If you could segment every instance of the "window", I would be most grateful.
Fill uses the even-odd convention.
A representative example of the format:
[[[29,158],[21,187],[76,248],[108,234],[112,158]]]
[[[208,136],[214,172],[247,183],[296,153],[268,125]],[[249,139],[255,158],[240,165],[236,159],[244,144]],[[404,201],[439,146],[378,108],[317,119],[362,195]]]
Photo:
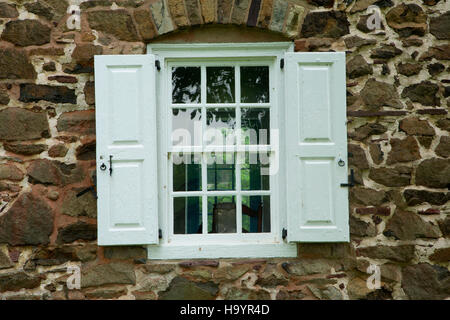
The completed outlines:
[[[348,241],[348,192],[339,184],[347,182],[345,112],[345,61],[343,53],[292,53],[292,43],[253,43],[249,44],[149,44],[147,56],[96,56],[96,89],[98,183],[99,197],[99,244],[107,245],[128,244],[148,244],[149,259],[244,257],[296,257],[296,241]]]

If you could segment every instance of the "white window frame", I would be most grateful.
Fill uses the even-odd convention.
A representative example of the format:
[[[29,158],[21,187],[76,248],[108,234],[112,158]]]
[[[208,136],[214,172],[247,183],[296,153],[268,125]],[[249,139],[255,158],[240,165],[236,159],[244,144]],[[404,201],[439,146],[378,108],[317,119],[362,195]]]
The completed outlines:
[[[158,245],[148,245],[148,259],[238,258],[297,257],[297,247],[295,243],[287,243],[282,237],[282,229],[286,228],[287,223],[285,194],[286,196],[285,147],[283,141],[285,141],[285,130],[282,130],[285,117],[284,90],[284,71],[280,68],[280,64],[286,52],[293,52],[293,42],[275,42],[270,43],[172,44],[149,44],[146,51],[150,54],[155,54],[160,63],[161,70],[156,74],[158,151],[158,175],[159,225],[162,237]],[[170,94],[169,90],[170,86],[168,74],[169,64],[175,62],[188,60],[205,59],[229,61],[233,60],[272,61],[270,72],[271,91],[276,91],[271,96],[271,129],[274,122],[279,130],[279,173],[271,179],[271,191],[273,195],[271,199],[271,234],[246,234],[245,241],[241,238],[232,239],[232,235],[224,234],[204,235],[200,234],[180,235],[172,236],[170,231],[171,207],[170,185],[169,151],[170,131],[168,107]]]

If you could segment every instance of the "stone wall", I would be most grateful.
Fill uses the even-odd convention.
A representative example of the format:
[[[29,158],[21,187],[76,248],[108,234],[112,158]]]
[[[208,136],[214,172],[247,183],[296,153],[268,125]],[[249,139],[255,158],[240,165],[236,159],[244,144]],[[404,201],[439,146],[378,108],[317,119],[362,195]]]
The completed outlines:
[[[294,0],[290,1],[278,0],[89,0],[81,3],[81,30],[72,30],[65,23],[73,13],[66,13],[69,5],[82,2],[73,0],[1,0],[0,8],[0,297],[6,299],[168,299],[181,297],[209,299],[443,299],[450,296],[450,192],[450,120],[448,113],[450,102],[450,4],[444,0],[402,1],[392,0]],[[190,38],[188,28],[207,31],[208,24],[226,34],[226,25],[232,25],[246,34],[259,30],[268,36],[294,39],[297,51],[347,51],[347,88],[350,165],[355,171],[356,186],[350,192],[351,243],[347,244],[303,244],[298,246],[299,257],[295,259],[226,259],[202,261],[146,261],[146,249],[138,247],[99,248],[96,244],[96,202],[91,192],[77,198],[76,193],[91,185],[90,177],[95,168],[95,140],[93,54],[145,54],[145,43],[167,37],[181,40]],[[381,288],[371,290],[366,285],[369,264],[381,265]],[[67,286],[67,267],[81,267],[81,290],[70,290]],[[370,30],[366,22],[371,16],[366,9],[371,4],[377,5],[382,12],[380,29]]]

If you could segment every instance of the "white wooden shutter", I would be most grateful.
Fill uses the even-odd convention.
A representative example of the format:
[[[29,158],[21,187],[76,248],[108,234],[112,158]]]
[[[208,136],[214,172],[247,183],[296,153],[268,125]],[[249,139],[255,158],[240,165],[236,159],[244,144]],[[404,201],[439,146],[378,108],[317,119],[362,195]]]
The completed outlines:
[[[286,53],[286,76],[285,80],[286,96],[287,190],[288,229],[287,240],[306,242],[330,242],[349,241],[348,211],[348,188],[339,185],[348,181],[347,164],[346,98],[345,53]]]
[[[98,203],[98,245],[137,245],[158,243],[157,159],[155,76],[155,55],[120,55],[108,56],[95,56],[96,131],[97,141],[97,181]]]

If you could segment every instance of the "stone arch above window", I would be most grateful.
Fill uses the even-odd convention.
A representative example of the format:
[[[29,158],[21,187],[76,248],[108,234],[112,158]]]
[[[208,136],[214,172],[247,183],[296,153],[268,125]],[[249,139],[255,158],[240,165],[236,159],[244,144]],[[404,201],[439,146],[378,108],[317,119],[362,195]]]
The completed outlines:
[[[181,0],[123,1],[118,0],[116,5],[118,6],[116,10],[111,10],[110,6],[98,1],[83,2],[80,7],[86,21],[91,29],[115,36],[118,40],[127,41],[150,41],[156,37],[195,26],[210,25],[228,25],[243,26],[270,31],[291,39],[298,37],[301,23],[307,11],[305,7],[283,0]]]

